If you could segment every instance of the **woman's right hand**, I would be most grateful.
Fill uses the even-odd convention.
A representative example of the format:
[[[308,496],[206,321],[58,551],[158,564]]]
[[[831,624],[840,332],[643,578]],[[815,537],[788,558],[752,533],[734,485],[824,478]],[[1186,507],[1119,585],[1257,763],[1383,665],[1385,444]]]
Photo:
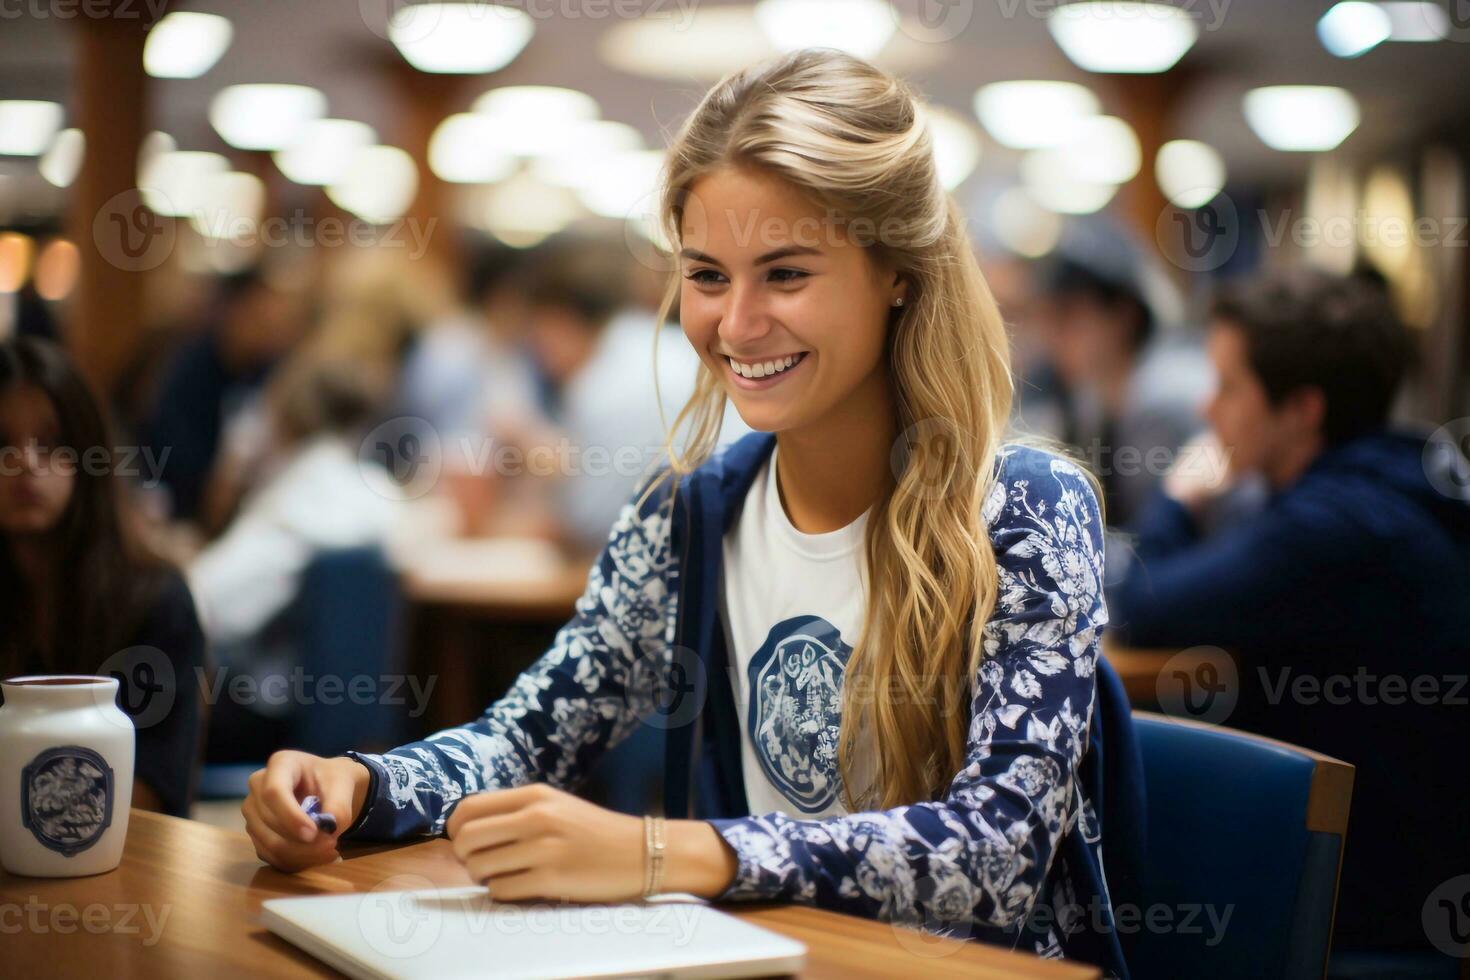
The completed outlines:
[[[249,793],[241,808],[247,831],[260,858],[280,871],[294,872],[336,860],[338,836],[354,823],[364,804],[371,777],[366,766],[348,757],[326,758],[288,749],[271,754],[266,767],[249,776]],[[322,811],[336,817],[337,830],[331,834],[321,830],[300,806],[300,801],[311,795],[319,797]]]

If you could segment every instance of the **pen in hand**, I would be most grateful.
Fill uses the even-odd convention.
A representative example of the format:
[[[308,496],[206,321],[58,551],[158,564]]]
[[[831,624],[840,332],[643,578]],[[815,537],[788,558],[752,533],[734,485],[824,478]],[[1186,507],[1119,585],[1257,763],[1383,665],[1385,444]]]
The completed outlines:
[[[328,834],[334,834],[337,829],[337,822],[334,814],[321,811],[321,804],[318,797],[311,795],[304,798],[300,804],[303,810],[313,821],[320,830]]]

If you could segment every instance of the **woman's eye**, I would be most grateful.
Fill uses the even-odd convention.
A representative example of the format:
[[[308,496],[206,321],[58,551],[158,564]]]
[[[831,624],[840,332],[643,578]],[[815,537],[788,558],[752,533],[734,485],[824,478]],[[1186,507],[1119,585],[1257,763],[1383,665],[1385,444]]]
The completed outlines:
[[[687,279],[699,285],[709,285],[718,283],[720,277],[719,273],[709,269],[696,270],[686,275]]]
[[[773,281],[780,282],[793,282],[808,276],[810,274],[802,270],[786,268],[778,268],[772,270],[770,274]]]

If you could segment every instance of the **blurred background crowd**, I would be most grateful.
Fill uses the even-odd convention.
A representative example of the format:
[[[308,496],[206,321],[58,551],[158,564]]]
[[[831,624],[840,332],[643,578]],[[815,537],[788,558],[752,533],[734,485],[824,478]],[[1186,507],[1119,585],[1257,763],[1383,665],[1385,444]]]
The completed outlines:
[[[238,774],[284,744],[324,752],[388,743],[476,713],[536,654],[570,610],[590,562],[693,388],[699,361],[679,332],[676,305],[658,322],[673,266],[653,218],[660,145],[713,79],[782,49],[840,46],[911,79],[923,90],[941,177],[958,199],[1013,338],[1017,433],[1062,444],[1098,475],[1105,494],[1113,651],[1188,653],[1229,703],[1211,718],[1328,751],[1360,766],[1338,929],[1339,945],[1417,950],[1426,945],[1419,905],[1446,873],[1469,872],[1467,794],[1444,750],[1464,747],[1466,708],[1449,693],[1470,652],[1470,276],[1470,12],[1454,1],[1399,2],[914,3],[882,0],[548,3],[34,2],[0,9],[0,442],[28,458],[81,432],[67,374],[83,379],[110,421],[127,528],[181,571],[193,605],[100,651],[146,690],[139,636],[203,634],[168,651],[166,668],[203,685],[202,772],[153,786],[165,810],[239,793]],[[1292,681],[1362,673],[1438,679],[1435,697],[1306,699]],[[1131,689],[1141,705],[1202,714],[1168,668]],[[35,563],[8,558],[7,632],[38,616],[22,599]],[[54,413],[36,415],[15,394],[26,381],[52,394]],[[610,777],[602,796],[635,807],[643,789]],[[66,588],[103,588],[85,565],[65,566]],[[57,343],[61,358],[15,352],[23,337]],[[7,671],[34,647],[9,640]],[[722,439],[748,431],[731,411]],[[369,697],[343,693],[360,676]]]

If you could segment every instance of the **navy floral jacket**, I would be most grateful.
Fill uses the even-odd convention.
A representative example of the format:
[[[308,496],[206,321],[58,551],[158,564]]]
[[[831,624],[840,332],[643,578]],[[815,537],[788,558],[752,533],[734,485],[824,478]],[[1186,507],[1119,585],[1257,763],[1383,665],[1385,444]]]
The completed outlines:
[[[374,773],[368,802],[348,836],[387,840],[442,833],[455,802],[468,794],[540,781],[570,790],[606,750],[644,723],[666,729],[665,813],[708,819],[738,855],[738,873],[722,899],[785,900],[1099,964],[1112,975],[1127,976],[1101,853],[1102,736],[1098,691],[1119,701],[1116,678],[1101,679],[1100,642],[1107,615],[1103,592],[1103,527],[1091,485],[1071,463],[1033,448],[1006,446],[983,514],[999,564],[1001,593],[984,635],[985,659],[972,684],[968,761],[940,800],[825,819],[796,819],[782,813],[748,814],[741,783],[739,715],[734,711],[718,615],[722,540],[775,437],[755,432],[720,451],[670,493],[668,479],[645,502],[625,505],[571,618],[545,654],[477,720],[379,755],[350,752]],[[1107,782],[1134,782],[1137,765],[1124,701],[1108,710],[1118,743]]]

